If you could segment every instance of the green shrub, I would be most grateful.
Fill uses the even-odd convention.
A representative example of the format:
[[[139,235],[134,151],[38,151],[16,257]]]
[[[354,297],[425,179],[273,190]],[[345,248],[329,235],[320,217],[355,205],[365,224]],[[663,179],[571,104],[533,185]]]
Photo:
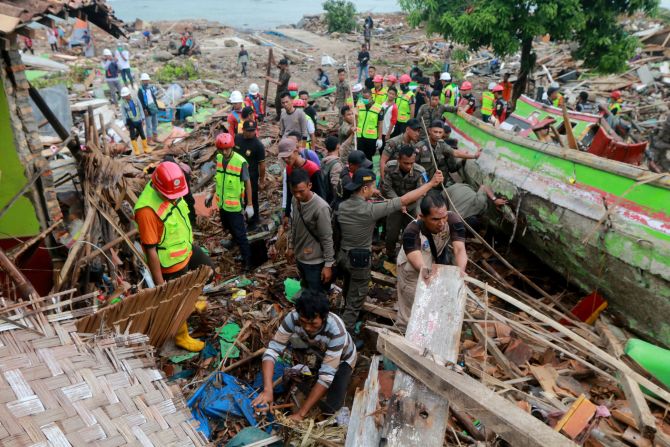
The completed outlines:
[[[355,16],[356,14],[356,8],[352,2],[344,0],[327,0],[321,5],[326,12],[325,16],[329,32],[335,32],[348,33],[354,30],[356,26]]]
[[[191,59],[187,59],[186,61],[174,60],[166,62],[164,66],[157,70],[156,75],[156,80],[161,83],[170,83],[176,80],[189,80],[198,78],[198,70]]]

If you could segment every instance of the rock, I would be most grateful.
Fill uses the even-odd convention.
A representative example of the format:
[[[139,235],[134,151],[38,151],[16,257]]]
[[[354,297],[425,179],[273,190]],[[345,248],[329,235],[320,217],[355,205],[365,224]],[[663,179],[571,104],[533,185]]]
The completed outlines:
[[[237,41],[230,39],[228,39],[224,41],[224,46],[227,47],[237,47],[238,45]]]
[[[173,59],[175,57],[170,52],[163,50],[157,50],[153,55],[153,59],[158,62],[165,62]]]

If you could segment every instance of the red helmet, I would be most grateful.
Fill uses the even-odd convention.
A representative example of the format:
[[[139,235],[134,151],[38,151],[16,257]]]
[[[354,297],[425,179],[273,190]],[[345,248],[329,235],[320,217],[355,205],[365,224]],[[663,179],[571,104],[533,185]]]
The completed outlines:
[[[396,83],[397,81],[397,79],[395,75],[391,74],[386,76],[386,80],[392,82],[392,83]]]
[[[375,75],[373,79],[373,83],[381,83],[383,82],[383,78],[382,75]]]
[[[184,174],[179,165],[173,162],[166,161],[159,164],[153,173],[151,179],[153,187],[160,193],[167,198],[172,200],[182,197],[188,193],[188,188]]]
[[[288,85],[288,91],[298,91],[298,84],[294,82],[290,82]]]
[[[293,106],[296,107],[303,107],[303,109],[306,105],[304,100],[297,98],[293,100]]]
[[[411,82],[411,78],[408,74],[404,74],[400,76],[399,81],[400,84],[404,84],[409,83]]]
[[[611,92],[610,97],[612,99],[617,100],[621,98],[621,92],[618,90],[614,90],[616,91]]]
[[[502,85],[499,84],[494,87],[493,87],[491,91],[494,92],[502,92],[504,89]]]
[[[469,81],[465,81],[461,84],[460,89],[462,91],[468,91],[472,89],[472,85]]]
[[[227,133],[220,133],[217,137],[215,142],[217,149],[225,149],[234,147],[234,140],[231,134]]]

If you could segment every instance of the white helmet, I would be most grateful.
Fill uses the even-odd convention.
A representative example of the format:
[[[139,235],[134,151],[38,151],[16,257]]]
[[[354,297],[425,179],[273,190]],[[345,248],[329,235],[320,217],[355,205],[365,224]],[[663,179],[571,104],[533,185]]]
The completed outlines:
[[[111,50],[107,49],[106,47],[103,51],[103,56],[112,56],[112,54]]]
[[[260,90],[259,86],[255,83],[251,83],[249,87],[248,92],[250,95],[255,95],[259,94]]]
[[[229,102],[233,104],[238,103],[242,103],[243,101],[243,97],[240,91],[233,91],[230,96],[229,98]]]
[[[495,82],[490,82],[488,85],[488,90],[490,91],[498,84]]]
[[[148,73],[142,73],[140,77],[140,80],[143,81],[150,81],[151,79]]]
[[[131,92],[129,88],[127,87],[123,87],[121,90],[121,95],[122,97],[126,97],[131,95]]]
[[[450,73],[446,72],[442,72],[440,76],[440,80],[448,81],[448,82],[452,80]]]
[[[363,89],[363,88],[362,84],[358,83],[352,87],[352,92],[355,93],[361,92]]]

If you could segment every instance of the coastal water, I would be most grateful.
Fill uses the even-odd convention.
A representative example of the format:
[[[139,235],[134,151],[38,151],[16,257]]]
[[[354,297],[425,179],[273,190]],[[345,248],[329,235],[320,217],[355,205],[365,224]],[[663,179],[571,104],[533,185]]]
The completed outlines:
[[[282,25],[293,24],[297,23],[304,14],[315,14],[323,12],[320,0],[163,0],[109,0],[110,5],[114,8],[117,17],[125,21],[132,21],[138,18],[149,21],[159,20],[206,19],[220,22],[227,25],[240,28],[269,29]],[[367,12],[378,13],[399,11],[400,8],[396,0],[353,0],[358,12]]]

